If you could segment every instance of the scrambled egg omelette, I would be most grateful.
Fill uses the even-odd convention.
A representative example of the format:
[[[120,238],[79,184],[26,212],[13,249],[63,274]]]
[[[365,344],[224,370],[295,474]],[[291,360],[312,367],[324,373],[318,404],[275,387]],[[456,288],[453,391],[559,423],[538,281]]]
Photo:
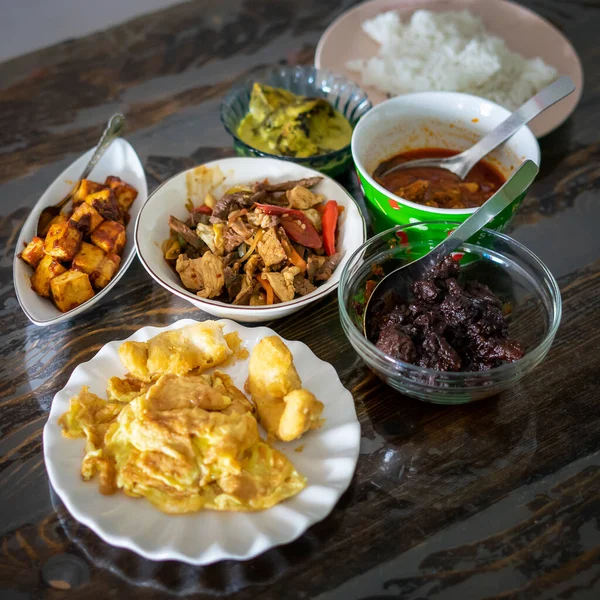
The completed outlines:
[[[290,441],[298,438],[308,430],[319,428],[323,422],[321,416],[324,406],[312,393],[302,387],[302,383],[294,365],[291,352],[279,337],[272,336],[262,339],[253,350],[249,364],[249,374],[245,387],[256,404],[260,422],[271,436],[284,441]]]
[[[86,452],[81,469],[82,477],[87,480],[97,477],[101,493],[112,494],[120,490],[133,497],[144,497],[166,513],[184,513],[205,509],[249,511],[266,509],[300,492],[306,486],[306,480],[285,456],[260,438],[254,406],[224,372],[207,370],[244,356],[241,341],[236,333],[224,335],[220,324],[211,321],[162,333],[147,342],[125,342],[119,349],[120,358],[130,372],[123,378],[113,377],[107,383],[107,401],[84,389],[70,401],[70,408],[59,420],[65,436],[73,438],[86,437]]]

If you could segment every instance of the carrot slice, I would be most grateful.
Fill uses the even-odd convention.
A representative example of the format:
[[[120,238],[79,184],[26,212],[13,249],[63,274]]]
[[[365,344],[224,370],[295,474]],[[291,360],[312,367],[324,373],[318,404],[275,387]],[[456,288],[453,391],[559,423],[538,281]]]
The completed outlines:
[[[266,292],[266,300],[268,306],[274,304],[274,292],[272,287],[266,278],[261,275],[257,275],[257,278],[260,284],[262,285]]]
[[[281,243],[287,255],[290,262],[297,267],[300,268],[302,272],[305,272],[307,268],[307,264],[298,253],[295,249],[292,244],[289,243],[287,239],[281,239]]]

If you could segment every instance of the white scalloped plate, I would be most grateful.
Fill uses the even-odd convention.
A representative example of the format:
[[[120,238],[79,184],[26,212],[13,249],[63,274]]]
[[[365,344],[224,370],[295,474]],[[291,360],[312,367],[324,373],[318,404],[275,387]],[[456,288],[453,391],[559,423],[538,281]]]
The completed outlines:
[[[43,438],[45,461],[51,484],[72,515],[110,544],[130,549],[147,558],[155,560],[177,560],[196,565],[203,565],[224,559],[249,559],[275,546],[292,541],[301,535],[311,526],[327,516],[351,482],[358,458],[360,431],[352,396],[343,386],[334,368],[314,355],[303,342],[284,340],[292,353],[304,386],[324,402],[325,425],[321,429],[307,433],[299,441],[276,444],[308,480],[308,485],[300,494],[265,511],[248,513],[205,511],[184,515],[166,515],[143,499],[135,499],[120,493],[110,496],[100,495],[96,481],[84,482],[79,474],[86,441],[66,439],[57,423],[59,416],[68,409],[69,399],[85,385],[93,392],[104,398],[107,378],[126,374],[117,354],[122,340],[108,343],[91,360],[76,367],[64,388],[55,395]],[[225,332],[237,331],[249,352],[260,339],[276,333],[267,327],[249,328],[228,320],[221,320],[225,325]],[[180,328],[197,322],[186,318],[164,328],[144,326],[127,340],[146,341],[162,331]],[[247,359],[224,369],[241,389],[247,376]],[[294,451],[299,446],[304,446],[301,452]]]

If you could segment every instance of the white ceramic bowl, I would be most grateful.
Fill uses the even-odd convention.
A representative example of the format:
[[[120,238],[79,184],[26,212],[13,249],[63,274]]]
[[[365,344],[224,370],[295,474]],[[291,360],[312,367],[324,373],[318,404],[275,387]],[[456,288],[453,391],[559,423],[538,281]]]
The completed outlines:
[[[30,213],[20,233],[16,246],[13,264],[13,279],[17,298],[26,316],[36,325],[47,326],[66,320],[90,308],[101,299],[106,296],[125,272],[135,256],[134,229],[135,222],[140,209],[147,199],[147,185],[142,165],[133,147],[126,140],[118,138],[112,143],[89,176],[91,180],[103,182],[108,175],[117,176],[138,190],[138,195],[130,209],[131,218],[127,228],[127,239],[119,269],[108,285],[83,304],[65,313],[60,312],[51,301],[36,294],[31,287],[30,279],[34,270],[17,256],[36,234],[39,217],[44,208],[57,203],[67,195],[90,159],[95,149],[91,149],[75,161],[61,173],[45,192]]]
[[[316,171],[290,162],[267,158],[244,158],[216,160],[183,172],[163,183],[150,197],[140,211],[136,224],[135,241],[139,257],[146,270],[161,286],[211,315],[243,322],[257,322],[281,318],[294,312],[323,297],[337,288],[342,269],[349,257],[366,240],[366,224],[358,206],[346,190],[332,179]],[[269,306],[238,306],[210,299],[203,299],[185,289],[178,276],[164,259],[161,247],[169,235],[168,219],[170,214],[184,221],[189,214],[185,205],[189,197],[195,205],[199,205],[210,190],[217,199],[234,185],[249,184],[266,179],[273,183],[322,175],[323,179],[313,190],[345,207],[339,223],[338,250],[343,251],[343,258],[330,279],[308,295],[291,301]],[[196,173],[196,182],[193,189],[188,188],[188,180]]]
[[[449,209],[429,207],[406,200],[385,189],[373,179],[372,174],[380,162],[404,151],[428,147],[448,148],[461,151],[468,148],[508,117],[511,113],[501,106],[480,97],[455,92],[424,92],[395,97],[380,104],[369,111],[359,122],[354,131],[351,145],[353,157],[365,197],[374,217],[376,229],[383,230],[395,225],[430,220],[465,220],[477,208]],[[540,165],[540,150],[537,140],[526,125],[500,147],[485,158],[507,178],[527,158]],[[499,217],[498,226],[504,226],[520,202],[516,203]]]

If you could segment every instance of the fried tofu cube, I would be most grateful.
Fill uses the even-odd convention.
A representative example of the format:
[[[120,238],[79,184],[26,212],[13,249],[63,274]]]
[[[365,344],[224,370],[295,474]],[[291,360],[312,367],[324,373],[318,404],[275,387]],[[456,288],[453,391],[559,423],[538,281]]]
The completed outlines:
[[[126,217],[125,217],[138,194],[138,191],[132,186],[123,181],[118,176],[108,176],[105,181],[105,185],[112,189],[114,193],[124,221]]]
[[[138,194],[138,191],[132,186],[124,182],[117,186],[114,190],[115,196],[116,196],[119,207],[123,213],[127,213]]]
[[[75,225],[66,221],[51,226],[45,240],[45,252],[57,259],[63,261],[70,261],[74,257],[78,250],[82,240],[83,234]]]
[[[84,202],[76,208],[71,217],[70,221],[75,224],[80,231],[86,236],[92,233],[104,220],[102,216],[94,207]]]
[[[61,312],[66,312],[82,304],[94,296],[94,292],[87,274],[80,271],[76,271],[70,270],[52,279],[50,283],[51,293],[55,304]]]
[[[40,238],[44,238],[46,237],[51,226],[57,224],[66,222],[68,219],[64,213],[60,213],[48,222],[43,229],[38,230]]]
[[[31,284],[34,291],[39,295],[45,297],[50,297],[50,285],[52,280],[58,276],[66,272],[66,268],[51,256],[46,254],[39,263],[31,279]]]
[[[82,202],[84,202],[87,196],[93,194],[102,190],[106,189],[106,185],[92,181],[88,179],[83,179],[80,184],[74,195],[72,200],[74,205],[78,205]]]
[[[105,181],[104,186],[111,188],[109,189],[114,189],[116,188],[124,182],[117,176],[108,176]]]
[[[90,275],[99,268],[106,255],[103,250],[95,245],[86,242],[82,242],[79,250],[73,259],[71,267],[74,270],[78,270]]]
[[[44,256],[45,255],[44,246],[44,240],[36,236],[31,241],[19,255],[19,257],[35,269]]]
[[[98,289],[104,288],[111,280],[118,269],[121,261],[121,258],[116,254],[107,254],[96,270],[90,274],[90,280],[93,286]]]
[[[50,227],[53,225],[67,222],[69,220],[68,219],[65,213],[61,213],[55,217],[50,221],[49,226]]]
[[[104,219],[111,220],[116,220],[120,218],[120,213],[117,201],[113,191],[113,190],[106,188],[91,194],[85,197],[85,202],[97,210]]]
[[[131,206],[135,200],[139,192],[132,186],[126,183],[124,183],[118,187],[114,190],[117,200],[118,204],[120,208],[123,212],[128,212]]]
[[[108,254],[120,254],[125,246],[126,240],[126,231],[123,225],[114,221],[104,221],[101,225],[97,227],[91,235],[91,242],[103,250]]]
[[[85,273],[89,275],[90,281],[95,288],[100,289],[104,288],[112,278],[119,267],[121,259],[117,254],[106,254],[100,247],[82,241],[81,248],[74,258],[72,264],[72,270],[77,270]]]

